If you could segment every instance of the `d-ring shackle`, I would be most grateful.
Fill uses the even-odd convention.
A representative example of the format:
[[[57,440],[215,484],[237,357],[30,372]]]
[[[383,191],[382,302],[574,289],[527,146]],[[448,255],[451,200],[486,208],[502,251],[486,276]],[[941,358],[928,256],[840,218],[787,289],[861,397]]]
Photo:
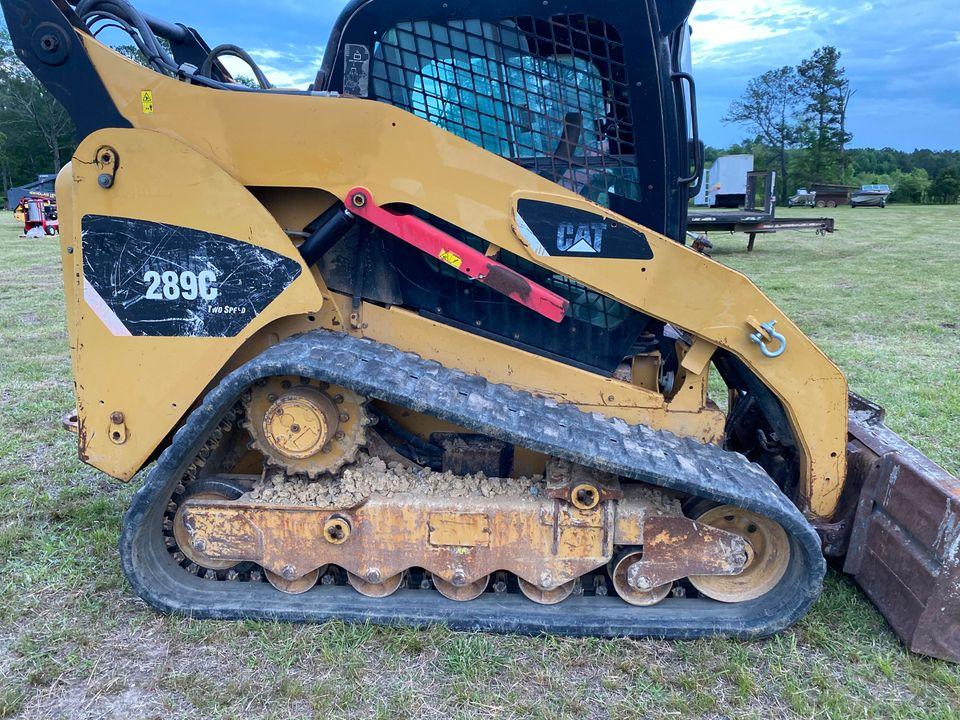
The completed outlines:
[[[761,328],[768,334],[771,339],[779,342],[779,347],[772,351],[767,344],[767,340],[761,332],[756,332],[750,335],[751,340],[759,346],[761,351],[765,357],[773,359],[778,358],[783,355],[787,348],[787,341],[784,335],[775,330],[777,320],[773,320],[761,325]]]

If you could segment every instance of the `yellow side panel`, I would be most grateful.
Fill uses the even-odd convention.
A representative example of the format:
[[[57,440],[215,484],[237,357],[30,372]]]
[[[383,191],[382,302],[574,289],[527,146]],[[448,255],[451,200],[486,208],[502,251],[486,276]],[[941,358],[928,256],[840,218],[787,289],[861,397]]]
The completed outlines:
[[[511,253],[578,282],[647,315],[662,320],[735,356],[778,397],[787,414],[800,450],[802,509],[818,517],[832,516],[844,487],[847,426],[847,385],[842,373],[789,319],[744,276],[643,227],[588,202],[556,184],[386,103],[358,99],[227,92],[195,87],[159,75],[125,59],[93,40],[83,42],[119,111],[135,125],[169,134],[209,155],[243,183],[250,186],[315,188],[341,198],[360,184],[368,190],[378,205],[409,204]],[[545,201],[606,216],[645,235],[654,256],[650,261],[607,258],[549,257],[537,254],[516,227],[516,205],[521,198]],[[766,358],[751,340],[751,317],[763,322],[776,321],[790,348],[781,358]],[[142,113],[141,91],[152,90],[154,113]]]
[[[65,275],[80,425],[80,456],[86,462],[120,479],[130,479],[146,462],[236,350],[259,329],[281,317],[317,312],[323,304],[321,291],[288,237],[250,192],[210,160],[169,136],[145,130],[108,130],[89,136],[76,152],[70,172],[62,173],[58,187],[63,209]],[[88,291],[93,270],[84,264],[82,234],[83,218],[89,216],[141,220],[214,234],[240,242],[237,247],[260,247],[294,261],[300,270],[291,284],[259,313],[246,309],[251,319],[236,335],[224,337],[161,337],[132,334]],[[104,188],[97,181],[106,169],[97,163],[104,147],[112,148],[120,160],[112,187]],[[148,267],[148,260],[140,267],[116,264],[136,276]]]

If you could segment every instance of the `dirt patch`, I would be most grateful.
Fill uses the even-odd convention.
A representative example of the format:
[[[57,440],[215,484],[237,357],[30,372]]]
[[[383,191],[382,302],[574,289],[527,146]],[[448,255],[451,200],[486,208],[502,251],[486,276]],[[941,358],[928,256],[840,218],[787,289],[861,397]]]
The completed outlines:
[[[170,637],[160,620],[135,630],[131,628],[114,635],[94,630],[88,639],[99,649],[87,673],[65,672],[31,696],[18,717],[23,718],[45,718],[141,720],[163,717],[166,703],[157,688],[169,668]],[[82,643],[71,649],[75,653],[86,653],[88,648]]]

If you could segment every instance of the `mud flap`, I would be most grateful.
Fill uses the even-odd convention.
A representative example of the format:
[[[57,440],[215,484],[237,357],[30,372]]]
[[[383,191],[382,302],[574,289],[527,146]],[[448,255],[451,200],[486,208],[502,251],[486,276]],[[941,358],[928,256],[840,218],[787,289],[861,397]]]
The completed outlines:
[[[960,663],[960,482],[884,425],[884,409],[851,394],[848,454],[849,462],[848,485],[862,488],[848,525],[849,539],[844,567],[881,611],[888,623],[912,652]]]

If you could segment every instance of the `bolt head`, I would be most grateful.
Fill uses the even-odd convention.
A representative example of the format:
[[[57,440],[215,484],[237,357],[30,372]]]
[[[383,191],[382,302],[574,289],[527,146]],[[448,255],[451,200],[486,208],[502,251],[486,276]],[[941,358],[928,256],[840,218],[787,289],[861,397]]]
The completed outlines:
[[[459,569],[454,572],[451,582],[454,586],[458,587],[462,587],[467,584],[467,580],[466,575],[464,571]]]
[[[111,413],[110,417],[111,423],[118,425],[122,424],[125,418],[123,413],[118,411],[114,411],[116,412]]]
[[[638,590],[647,591],[652,589],[653,585],[647,577],[639,575],[634,579],[634,585]]]
[[[296,578],[295,569],[289,565],[284,567],[280,573],[283,578],[288,581],[292,581]]]
[[[52,53],[56,52],[60,46],[60,40],[53,34],[44,34],[40,41],[40,46],[45,52]]]
[[[372,568],[366,572],[365,576],[365,580],[370,583],[377,584],[381,583],[382,577],[380,571],[376,568]]]
[[[104,189],[108,189],[112,187],[114,183],[114,179],[113,176],[107,173],[99,174],[98,183],[100,187]]]

